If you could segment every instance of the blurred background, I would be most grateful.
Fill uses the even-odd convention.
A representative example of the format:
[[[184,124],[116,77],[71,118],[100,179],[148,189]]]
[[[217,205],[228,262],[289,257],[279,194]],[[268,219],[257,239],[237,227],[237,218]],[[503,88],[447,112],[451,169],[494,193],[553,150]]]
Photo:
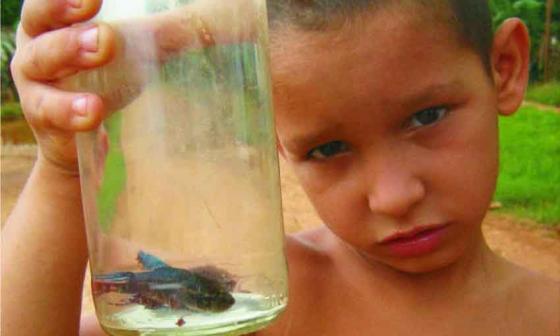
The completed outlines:
[[[529,27],[532,43],[531,50],[530,83],[525,102],[516,115],[510,118],[500,118],[501,168],[496,195],[483,226],[484,233],[492,249],[512,261],[560,280],[560,184],[560,0],[490,0],[494,29],[507,17],[520,17]],[[23,117],[9,67],[10,62],[15,50],[15,33],[21,8],[22,0],[1,0],[1,141],[2,145],[1,178],[2,207],[1,220],[3,225],[27,177],[35,159],[36,151],[32,134]],[[282,184],[285,226],[288,233],[314,227],[320,225],[320,221],[299,186],[294,176],[285,163],[281,161]],[[86,310],[93,309],[86,299]]]

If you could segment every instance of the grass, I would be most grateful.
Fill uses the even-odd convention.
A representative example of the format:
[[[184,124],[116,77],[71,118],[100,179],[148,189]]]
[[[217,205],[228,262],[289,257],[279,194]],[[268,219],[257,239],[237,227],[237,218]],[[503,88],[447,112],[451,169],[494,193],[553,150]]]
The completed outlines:
[[[520,109],[516,115],[510,118],[501,118],[500,123],[501,160],[500,175],[495,199],[503,203],[503,211],[511,213],[521,217],[530,218],[547,226],[555,227],[560,226],[560,114],[551,110],[544,110],[534,107],[527,106]]]
[[[120,136],[122,113],[114,113],[105,123],[109,137],[109,147],[105,162],[103,179],[97,195],[97,205],[99,225],[105,231],[109,230],[116,211],[118,200],[125,186],[127,177],[125,163],[120,143]]]
[[[560,107],[560,81],[553,81],[548,83],[544,84],[531,85],[528,89],[526,95],[526,100],[537,102],[543,104],[552,105]]]

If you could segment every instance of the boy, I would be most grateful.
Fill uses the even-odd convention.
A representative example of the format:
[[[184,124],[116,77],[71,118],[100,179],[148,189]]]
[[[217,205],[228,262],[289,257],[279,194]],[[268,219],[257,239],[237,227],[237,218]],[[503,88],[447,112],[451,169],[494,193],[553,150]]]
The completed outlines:
[[[275,323],[258,335],[554,335],[560,334],[560,285],[508,263],[491,252],[482,237],[480,225],[494,191],[498,167],[497,114],[510,115],[520,106],[527,82],[528,34],[520,20],[508,19],[491,38],[485,1],[291,1],[271,3],[271,58],[279,152],[289,161],[326,226],[288,237],[286,250],[290,269],[290,293],[288,309]],[[97,0],[55,1],[26,0],[13,69],[27,117],[33,127],[40,146],[38,161],[5,230],[4,266],[11,270],[3,274],[3,329],[10,335],[75,335],[79,330],[81,285],[87,257],[74,147],[71,138],[75,131],[92,128],[100,122],[106,107],[98,96],[65,92],[57,88],[58,80],[75,71],[102,64],[112,57],[113,34],[105,25],[65,27],[91,17],[100,4]],[[92,318],[82,320],[82,335],[102,334]],[[80,47],[60,48],[73,43]]]

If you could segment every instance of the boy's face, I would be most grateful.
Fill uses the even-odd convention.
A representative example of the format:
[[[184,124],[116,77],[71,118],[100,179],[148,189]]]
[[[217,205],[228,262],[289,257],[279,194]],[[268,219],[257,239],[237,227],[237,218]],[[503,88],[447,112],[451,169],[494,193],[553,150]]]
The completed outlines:
[[[436,22],[420,22],[412,17],[383,10],[334,32],[315,33],[291,31],[273,32],[272,64],[277,132],[282,153],[292,165],[310,199],[327,226],[338,236],[366,257],[406,272],[427,272],[450,264],[481,242],[480,225],[494,191],[498,168],[496,96],[493,85],[476,54],[461,44],[450,28]],[[406,239],[391,239],[395,234],[405,232]]]

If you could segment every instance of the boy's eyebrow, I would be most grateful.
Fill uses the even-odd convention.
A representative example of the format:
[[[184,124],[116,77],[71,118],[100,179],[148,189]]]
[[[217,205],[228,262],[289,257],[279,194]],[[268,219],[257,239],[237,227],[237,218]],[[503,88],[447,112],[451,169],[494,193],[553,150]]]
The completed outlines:
[[[449,95],[456,92],[462,92],[465,87],[463,82],[459,80],[455,80],[447,82],[439,83],[435,83],[430,85],[410,94],[403,94],[397,98],[399,101],[401,106],[405,107],[416,107],[429,101],[436,98],[444,96]]]
[[[297,150],[301,148],[306,148],[313,145],[318,145],[322,141],[327,141],[326,135],[331,134],[335,131],[340,128],[340,124],[336,123],[334,124],[327,124],[312,131],[306,133],[302,135],[297,135],[292,137],[285,142],[284,146],[289,150]]]

